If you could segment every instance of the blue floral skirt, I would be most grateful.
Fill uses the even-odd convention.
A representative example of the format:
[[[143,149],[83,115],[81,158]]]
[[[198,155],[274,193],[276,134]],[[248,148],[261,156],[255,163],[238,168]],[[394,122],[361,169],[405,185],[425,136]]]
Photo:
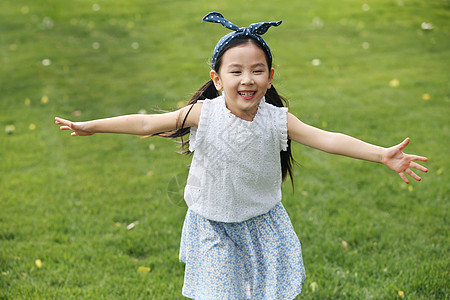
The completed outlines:
[[[180,261],[185,262],[185,276],[182,294],[189,298],[198,299],[218,299],[222,300],[243,299],[292,299],[302,292],[302,284],[305,279],[305,272],[303,264],[300,241],[294,231],[289,218],[281,202],[267,213],[239,223],[228,223],[212,221],[198,215],[189,209],[183,227],[180,250]]]

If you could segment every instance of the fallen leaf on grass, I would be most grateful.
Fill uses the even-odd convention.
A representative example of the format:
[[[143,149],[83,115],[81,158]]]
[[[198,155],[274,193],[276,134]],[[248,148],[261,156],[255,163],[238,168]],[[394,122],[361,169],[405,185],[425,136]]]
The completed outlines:
[[[47,104],[49,101],[49,97],[47,96],[42,96],[41,101],[42,104]]]
[[[72,111],[71,115],[75,117],[77,117],[81,116],[81,111],[79,110],[74,110],[76,111]]]
[[[42,261],[39,259],[37,259],[36,258],[35,263],[38,268],[41,268],[43,265]]]
[[[398,296],[403,299],[405,296],[405,295],[403,291],[398,291]]]
[[[394,88],[399,86],[400,84],[399,80],[396,78],[392,79],[389,83],[389,86]]]
[[[341,242],[342,246],[346,249],[344,250],[348,250],[349,248],[349,246],[347,242],[343,240],[341,240]]]
[[[422,99],[425,101],[429,101],[431,98],[429,94],[427,93],[426,93],[422,95]]]
[[[143,266],[139,266],[138,269],[138,273],[145,273],[143,274],[149,273],[151,269],[148,267]]]

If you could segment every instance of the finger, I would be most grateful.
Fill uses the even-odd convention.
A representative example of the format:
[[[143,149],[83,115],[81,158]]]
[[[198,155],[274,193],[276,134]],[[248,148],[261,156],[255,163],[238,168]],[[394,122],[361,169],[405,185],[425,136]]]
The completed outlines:
[[[397,174],[399,174],[399,175],[406,184],[409,184],[409,181],[406,177],[403,172]]]
[[[429,158],[420,156],[415,155],[411,155],[411,160],[416,161],[421,161],[425,162],[429,160],[427,159]]]
[[[68,126],[62,126],[61,125],[60,130],[72,130],[72,128]]]
[[[411,162],[410,165],[410,167],[417,169],[423,172],[428,172],[428,169],[425,167],[421,166],[421,165],[414,162]]]
[[[408,170],[405,170],[405,172],[416,180],[419,181],[421,181],[421,177],[420,177],[411,170],[410,169],[406,169]]]
[[[402,150],[409,144],[410,140],[409,136],[408,138],[406,138],[403,142],[399,144],[399,149]]]
[[[65,120],[66,121],[68,121],[58,117],[55,117],[55,122],[58,124],[63,124]]]

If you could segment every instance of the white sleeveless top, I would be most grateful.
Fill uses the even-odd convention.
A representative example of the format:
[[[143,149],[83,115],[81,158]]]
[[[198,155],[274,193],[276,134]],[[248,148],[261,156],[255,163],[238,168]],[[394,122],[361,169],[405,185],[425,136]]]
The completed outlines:
[[[253,121],[246,121],[234,115],[227,109],[224,96],[220,96],[212,100],[204,100],[201,113],[198,127],[191,127],[190,134],[189,150],[194,153],[184,194],[185,200],[189,208],[196,213],[208,219],[223,222],[240,222],[268,212],[272,208],[281,200],[281,185],[282,181],[280,157],[280,151],[287,151],[287,108],[283,107],[279,108],[265,102],[265,97],[260,101],[258,109]]]

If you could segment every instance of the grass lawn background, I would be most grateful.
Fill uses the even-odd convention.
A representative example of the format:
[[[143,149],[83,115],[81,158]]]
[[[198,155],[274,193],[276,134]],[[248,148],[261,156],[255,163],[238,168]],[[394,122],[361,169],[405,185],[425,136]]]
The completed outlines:
[[[289,110],[306,123],[328,130],[342,132],[382,146],[393,146],[408,136],[413,140],[405,152],[429,156],[429,172],[420,183],[404,184],[399,177],[384,166],[330,155],[298,145],[292,149],[300,165],[295,170],[295,192],[286,182],[283,201],[302,243],[307,279],[301,299],[448,299],[449,265],[449,119],[450,112],[449,81],[449,2],[440,0],[318,1],[123,1],[43,1],[2,0],[0,7],[0,299],[181,299],[184,267],[178,260],[179,241],[186,208],[181,197],[190,159],[177,153],[177,143],[160,138],[143,139],[133,136],[100,134],[84,138],[73,138],[53,124],[54,115],[78,121],[134,113],[144,110],[151,113],[174,109],[189,98],[209,77],[208,61],[217,40],[230,31],[217,24],[199,22],[207,12],[217,10],[238,26],[247,26],[253,22],[283,20],[281,27],[271,29],[263,36],[272,49],[276,71],[274,86],[290,100]]]

